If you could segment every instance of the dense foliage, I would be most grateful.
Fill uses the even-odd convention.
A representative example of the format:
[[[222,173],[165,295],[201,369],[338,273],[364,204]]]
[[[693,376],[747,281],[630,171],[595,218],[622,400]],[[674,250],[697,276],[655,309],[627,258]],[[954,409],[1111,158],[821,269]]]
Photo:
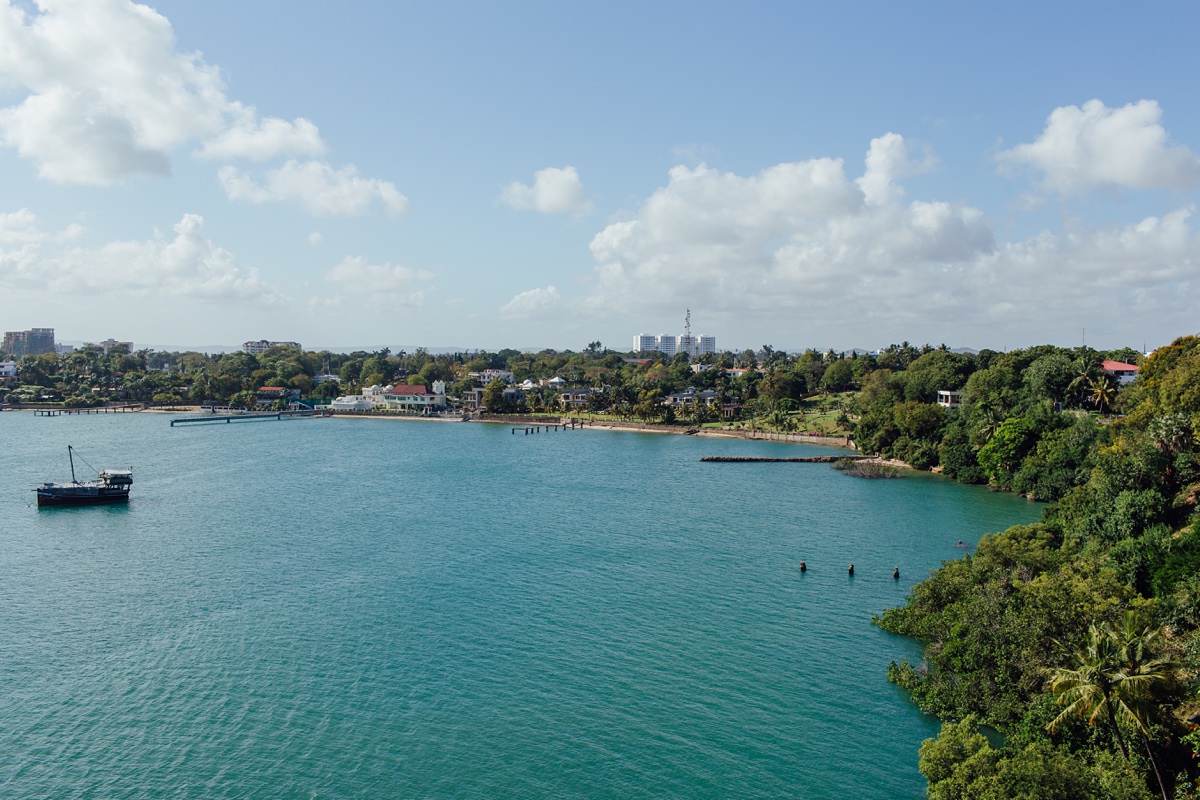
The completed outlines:
[[[952,722],[922,748],[921,769],[930,782],[930,797],[1194,797],[1197,776],[1194,726],[1200,658],[1200,458],[1193,433],[1200,422],[1200,339],[1189,336],[1155,352],[1144,362],[1137,381],[1118,391],[1090,375],[1093,355],[1040,349],[990,357],[965,379],[962,408],[949,413],[938,448],[945,473],[1050,500],[1041,521],[984,538],[975,553],[945,564],[913,590],[905,606],[886,611],[876,620],[885,630],[918,638],[925,646],[923,662],[892,664],[890,675],[922,708]],[[983,723],[1005,735],[1005,746],[995,749],[976,732]],[[903,402],[896,398],[892,416],[899,419]]]

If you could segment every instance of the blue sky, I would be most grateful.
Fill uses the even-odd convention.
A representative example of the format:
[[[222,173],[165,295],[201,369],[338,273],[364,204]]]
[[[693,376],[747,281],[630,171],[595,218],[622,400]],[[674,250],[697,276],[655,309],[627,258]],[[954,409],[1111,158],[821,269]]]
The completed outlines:
[[[1153,347],[1198,330],[1200,248],[1194,207],[1200,190],[1200,112],[1195,101],[1195,4],[893,3],[454,3],[173,0],[145,6],[117,0],[0,1],[0,329],[55,327],[60,340],[130,339],[138,346],[232,346],[249,339],[299,340],[307,347],[582,348],[591,341],[626,350],[634,333],[680,333],[689,307],[693,333],[715,335],[721,348],[876,347],[903,340],[1000,349],[1037,344]]]

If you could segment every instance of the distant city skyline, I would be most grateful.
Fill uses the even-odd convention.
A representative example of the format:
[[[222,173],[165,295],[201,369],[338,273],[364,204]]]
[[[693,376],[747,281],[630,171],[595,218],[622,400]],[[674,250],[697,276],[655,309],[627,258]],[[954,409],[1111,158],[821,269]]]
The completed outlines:
[[[107,338],[189,349],[229,347],[261,337],[341,350],[418,343],[431,349],[581,349],[596,339],[616,349],[690,305],[724,349],[869,349],[900,341],[1001,350],[1040,344],[1095,346],[1153,348],[1200,329],[1194,310],[1200,279],[1200,114],[1191,77],[1200,6],[1154,0],[1135,9],[1103,4],[1088,13],[1052,4],[930,6],[688,2],[606,5],[353,3],[337,9],[311,2],[0,0],[0,328],[19,331],[52,324],[62,342]]]

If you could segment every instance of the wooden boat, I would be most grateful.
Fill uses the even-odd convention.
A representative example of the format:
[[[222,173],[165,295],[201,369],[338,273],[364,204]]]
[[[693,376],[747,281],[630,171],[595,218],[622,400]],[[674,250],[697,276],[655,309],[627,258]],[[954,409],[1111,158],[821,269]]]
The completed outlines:
[[[121,470],[107,469],[98,471],[96,480],[77,481],[74,465],[73,447],[69,445],[68,450],[72,479],[70,483],[59,483],[47,482],[36,489],[38,506],[66,506],[89,505],[122,502],[127,502],[132,484],[132,470]]]

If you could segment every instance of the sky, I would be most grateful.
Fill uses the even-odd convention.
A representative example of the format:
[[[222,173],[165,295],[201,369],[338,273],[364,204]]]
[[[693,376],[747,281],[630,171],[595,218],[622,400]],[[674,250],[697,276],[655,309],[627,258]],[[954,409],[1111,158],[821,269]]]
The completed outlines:
[[[311,0],[163,0],[0,0],[0,330],[54,327],[59,341],[131,340],[136,347],[213,348],[259,339],[299,341],[308,349],[582,349],[592,342],[627,351],[636,333],[681,334],[689,308],[692,334],[716,336],[719,349],[872,349],[903,341],[1003,350],[1033,345],[1153,348],[1200,330],[1200,243],[1194,209],[1200,194],[1200,106],[1195,85],[1200,5],[1193,3],[744,2],[315,2]]]

